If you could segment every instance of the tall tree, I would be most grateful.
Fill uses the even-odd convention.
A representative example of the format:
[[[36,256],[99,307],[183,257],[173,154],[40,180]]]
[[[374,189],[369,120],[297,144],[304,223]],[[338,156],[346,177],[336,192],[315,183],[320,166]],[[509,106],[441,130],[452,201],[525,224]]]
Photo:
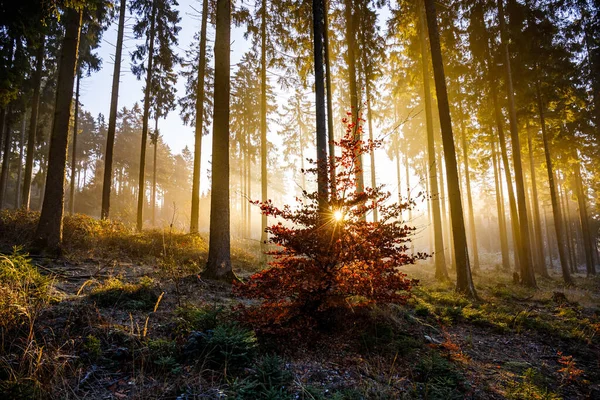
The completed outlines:
[[[354,135],[356,140],[361,140],[361,130],[357,129],[359,125],[359,108],[357,74],[356,37],[356,19],[353,0],[344,0],[345,14],[345,40],[347,48],[348,84],[350,95],[351,115],[351,119],[355,125]],[[364,179],[362,154],[358,154],[356,162],[356,170],[357,190],[359,193],[364,191]]]
[[[230,251],[230,235],[229,154],[229,108],[230,86],[230,40],[231,18],[231,0],[217,0],[216,11],[215,64],[212,160],[211,205],[208,261],[203,276],[210,278],[230,281],[235,278],[231,266]]]
[[[157,71],[166,74],[172,74],[173,66],[179,61],[171,48],[178,43],[177,36],[180,30],[178,24],[180,20],[178,11],[172,7],[178,4],[176,0],[134,0],[131,4],[131,9],[139,15],[133,30],[136,38],[146,37],[145,42],[137,47],[132,56],[132,71],[139,80],[145,72],[146,76],[144,94],[144,112],[141,142],[140,163],[138,186],[137,218],[136,225],[138,232],[143,229],[143,213],[146,196],[145,183],[146,149],[147,145],[150,108],[153,102],[151,98],[152,90],[156,87],[153,80],[159,78],[155,75]],[[147,57],[147,66],[143,63]]]
[[[425,10],[419,7],[419,33],[423,81],[424,104],[426,120],[427,142],[427,148],[428,160],[426,173],[429,178],[429,193],[431,208],[433,219],[434,245],[434,256],[436,272],[436,279],[445,281],[448,277],[445,260],[442,225],[440,209],[440,198],[438,186],[436,155],[434,137],[432,102],[430,84],[429,64],[427,55],[426,28],[424,17]]]
[[[197,233],[200,213],[199,211],[200,199],[201,164],[202,142],[205,120],[204,118],[205,108],[205,89],[207,37],[208,9],[208,0],[203,0],[202,4],[201,28],[199,38],[199,47],[197,63],[197,69],[196,86],[191,85],[195,90],[195,97],[194,106],[195,106],[194,157],[192,185],[192,194],[190,228],[190,233]]]
[[[118,30],[115,54],[115,64],[114,64],[110,106],[108,127],[104,160],[104,172],[102,192],[101,219],[108,219],[110,212],[110,200],[113,183],[114,174],[113,169],[113,160],[116,124],[118,105],[118,100],[123,46],[126,6],[126,0],[120,0]]]
[[[46,250],[52,253],[59,253],[62,239],[62,219],[64,208],[64,185],[66,169],[66,164],[69,124],[71,115],[72,97],[78,54],[79,40],[82,17],[82,9],[67,8],[64,15],[65,33],[62,45],[59,65],[55,106],[55,112],[50,143],[48,167],[43,204],[39,222],[36,230],[34,246],[40,250]]]
[[[434,0],[425,0],[425,6],[436,89],[445,161],[447,178],[448,192],[452,222],[452,229],[454,241],[454,248],[457,276],[456,290],[472,298],[477,297],[471,274],[460,191],[458,171],[447,92],[444,72],[436,13]]]
[[[321,208],[321,212],[325,212],[325,207],[328,202],[328,179],[327,136],[325,116],[325,88],[323,63],[324,19],[325,16],[323,0],[313,0],[313,23],[314,57],[315,91],[316,131],[317,163],[317,179],[319,198],[319,205]]]
[[[557,238],[558,250],[563,278],[566,284],[571,285],[573,284],[562,239],[563,235],[563,225],[562,214],[559,202],[557,190],[555,182],[555,172],[549,146],[549,142],[545,122],[543,101],[540,92],[539,83],[536,81],[536,87],[538,106],[544,151],[549,184],[553,215],[554,217],[554,224]]]
[[[517,196],[520,239],[516,244],[519,252],[520,278],[522,284],[529,287],[536,287],[536,281],[533,269],[531,263],[531,255],[528,218],[525,193],[524,179],[522,167],[520,141],[518,131],[518,126],[512,79],[511,63],[508,45],[508,39],[504,16],[503,0],[497,0],[498,8],[498,17],[500,25],[501,40],[501,44],[503,56],[505,79],[508,101],[511,141],[513,152],[513,163]]]
[[[260,153],[261,167],[261,199],[263,203],[267,201],[268,195],[267,157],[267,66],[267,0],[262,0],[261,11],[261,64],[260,68],[261,78],[260,109],[260,137],[261,149]],[[266,213],[262,213],[261,220],[261,253],[264,259],[268,237],[267,234],[267,217]]]

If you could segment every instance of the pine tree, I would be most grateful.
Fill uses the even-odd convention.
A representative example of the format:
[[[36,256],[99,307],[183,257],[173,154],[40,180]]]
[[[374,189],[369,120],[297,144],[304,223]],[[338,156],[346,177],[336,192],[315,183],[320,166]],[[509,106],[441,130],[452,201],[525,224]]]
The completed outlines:
[[[110,212],[110,205],[111,193],[114,179],[113,162],[116,123],[118,106],[118,100],[123,46],[126,6],[126,0],[120,0],[118,30],[115,54],[115,62],[113,72],[110,109],[105,153],[104,160],[104,172],[102,192],[101,219],[108,219]]]
[[[434,0],[425,0],[425,6],[435,81],[443,143],[447,177],[448,193],[450,204],[450,211],[452,218],[452,229],[454,241],[454,251],[456,263],[457,279],[456,290],[472,298],[477,298],[471,274],[461,199],[460,195],[458,171],[450,115],[439,36]]]
[[[64,186],[66,167],[67,147],[69,124],[71,113],[73,87],[78,55],[79,37],[83,11],[68,7],[64,14],[65,34],[61,50],[56,96],[56,110],[52,130],[48,167],[42,211],[35,235],[35,247],[40,250],[46,250],[52,253],[59,253],[62,239],[62,223],[64,196]]]
[[[146,149],[147,145],[150,110],[152,102],[150,98],[153,87],[154,72],[157,70],[166,71],[172,70],[172,66],[178,62],[173,52],[172,46],[177,44],[177,35],[180,29],[178,25],[180,19],[177,11],[172,7],[178,3],[174,0],[133,0],[130,6],[132,11],[139,15],[133,30],[136,38],[146,37],[144,44],[138,45],[132,56],[133,65],[131,70],[137,78],[141,79],[142,74],[146,73],[144,93],[144,110],[140,158],[140,166],[138,184],[137,220],[136,225],[138,232],[143,229],[143,213],[146,195],[145,184]],[[154,62],[161,63],[160,67],[155,67]],[[142,64],[147,57],[147,65]],[[135,65],[136,61],[141,63]]]
[[[212,174],[210,226],[208,261],[203,276],[210,278],[230,281],[235,278],[231,267],[230,248],[230,211],[229,202],[230,198],[229,187],[229,111],[230,89],[230,39],[231,17],[231,0],[217,0],[216,17],[214,106],[213,117],[213,144],[212,161],[213,165]]]

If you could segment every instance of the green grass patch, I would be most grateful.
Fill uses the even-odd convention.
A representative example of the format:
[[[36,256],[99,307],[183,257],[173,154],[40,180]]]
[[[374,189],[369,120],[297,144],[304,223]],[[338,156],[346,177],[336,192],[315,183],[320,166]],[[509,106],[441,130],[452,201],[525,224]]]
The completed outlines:
[[[100,285],[93,289],[89,295],[89,299],[101,307],[118,307],[131,310],[152,310],[158,301],[159,296],[157,292],[155,282],[150,278],[144,277],[137,283],[127,283],[118,278],[110,278]]]

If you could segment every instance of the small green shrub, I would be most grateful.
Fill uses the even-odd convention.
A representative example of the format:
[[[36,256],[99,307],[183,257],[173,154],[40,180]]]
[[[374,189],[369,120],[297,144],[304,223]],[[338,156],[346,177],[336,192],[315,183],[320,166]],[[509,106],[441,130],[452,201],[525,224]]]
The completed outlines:
[[[257,340],[253,331],[246,329],[234,324],[229,325],[218,325],[215,329],[204,332],[195,331],[190,334],[184,349],[184,355],[188,358],[194,359],[205,366],[215,369],[224,369],[225,373],[229,370],[235,370],[248,366],[255,356],[257,348]]]
[[[418,389],[425,398],[430,399],[460,399],[464,398],[463,387],[466,382],[462,373],[458,370],[454,364],[442,357],[437,352],[432,352],[421,358],[413,371],[416,376],[416,380],[419,384]]]
[[[126,309],[135,310],[149,310],[153,309],[159,297],[155,288],[155,284],[153,280],[149,278],[142,278],[139,283],[135,284],[131,283],[126,283],[117,278],[110,278],[92,291],[89,296],[90,300],[94,301],[99,307],[113,307],[118,306]]]
[[[276,356],[267,355],[258,362],[254,367],[254,372],[245,379],[239,381],[235,381],[233,385],[233,397],[242,400],[250,400],[254,399],[263,400],[283,400],[292,398],[289,388],[292,382],[293,377],[290,371],[286,370],[282,360]]]
[[[218,323],[219,318],[223,315],[225,309],[221,306],[213,305],[205,305],[207,306],[199,307],[189,306],[177,308],[175,312],[177,317],[177,322],[178,330],[186,334],[192,331],[203,331],[215,329]]]
[[[102,351],[101,350],[101,340],[96,337],[92,335],[88,335],[85,340],[83,345],[83,349],[89,359],[94,360],[98,359],[101,355]]]
[[[161,339],[156,339],[154,340],[148,340],[147,345],[149,359],[155,368],[162,371],[179,372],[179,364],[177,361],[178,354],[176,341]]]

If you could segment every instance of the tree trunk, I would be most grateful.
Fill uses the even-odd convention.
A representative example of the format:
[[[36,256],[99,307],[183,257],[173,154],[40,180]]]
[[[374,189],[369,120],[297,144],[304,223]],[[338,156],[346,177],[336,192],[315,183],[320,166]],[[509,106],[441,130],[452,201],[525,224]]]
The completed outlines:
[[[408,210],[408,221],[412,223],[412,219],[411,190],[410,176],[409,167],[409,161],[408,154],[405,154],[404,160],[405,172],[406,188],[407,196],[406,200],[409,205]],[[412,240],[410,246],[411,251],[411,255],[414,255],[414,243]]]
[[[333,194],[336,189],[335,151],[335,140],[333,120],[332,92],[331,83],[330,57],[329,42],[329,34],[328,11],[329,9],[327,0],[324,0],[324,22],[323,26],[324,32],[324,38],[323,42],[324,50],[325,78],[327,110],[327,129],[329,145],[330,169],[330,181],[331,193]]]
[[[324,15],[325,17],[323,0],[313,0],[313,23],[314,57],[316,125],[317,163],[317,179],[319,199],[319,205],[321,212],[325,212],[328,198],[328,174],[327,167],[328,163],[327,152],[327,138],[325,114],[325,98],[324,75],[323,65]]]
[[[70,192],[69,200],[70,214],[73,215],[74,213],[75,182],[76,165],[77,161],[77,140],[78,122],[79,104],[80,82],[80,75],[79,71],[76,75],[75,105],[74,113],[74,117],[72,151],[71,169]]]
[[[370,81],[366,72],[365,86],[366,94],[367,115],[369,134],[369,138],[372,143],[374,139],[372,123],[371,101],[370,88]],[[375,160],[374,153],[374,149],[370,149],[370,165],[371,169],[370,173],[371,177],[371,186],[374,190],[377,186],[376,179]],[[377,208],[373,208],[373,221],[376,222],[378,221],[378,212]]]
[[[401,185],[402,185],[401,180],[401,167],[400,154],[399,145],[398,145],[395,150],[396,166],[397,177],[398,193],[398,202],[399,204],[403,203]]]
[[[563,237],[562,216],[556,189],[554,172],[552,160],[550,153],[548,137],[547,136],[543,108],[543,104],[539,87],[539,82],[536,81],[536,87],[537,103],[540,120],[547,172],[551,198],[555,229],[557,240],[557,245],[561,267],[563,278],[567,285],[573,285],[573,283],[568,266],[563,244],[561,242]]]
[[[441,151],[436,150],[436,156],[437,174],[439,178],[439,193],[442,227],[443,236],[445,241],[444,251],[446,264],[451,266],[454,262],[453,247],[453,242],[450,223],[446,205],[447,199],[445,192],[445,182],[444,169]]]
[[[434,0],[425,0],[425,5],[434,74],[438,104],[447,177],[448,191],[450,202],[450,210],[452,218],[452,228],[454,239],[454,249],[456,261],[457,281],[456,290],[471,298],[478,298],[472,279],[468,253],[461,197],[459,187],[459,180],[448,98],[447,94],[444,70],[441,52]]]
[[[461,131],[461,140],[465,173],[465,181],[467,196],[468,210],[471,240],[473,256],[473,270],[479,270],[479,256],[474,214],[470,180],[469,161],[468,150],[464,125],[462,121],[463,112],[462,111],[462,105],[459,105],[461,118],[459,123]]]
[[[581,171],[579,163],[574,163],[574,175],[575,191],[578,203],[579,216],[583,240],[584,249],[585,253],[586,269],[588,277],[596,274],[596,272],[593,254],[593,247],[592,236],[590,230],[587,208],[587,199],[584,192],[581,174]]]
[[[208,0],[203,0],[202,17],[200,37],[200,44],[198,64],[197,93],[195,105],[195,139],[192,190],[191,216],[190,223],[190,233],[197,233],[199,229],[199,215],[201,172],[201,158],[202,146],[205,88],[206,48],[207,25],[208,17]]]
[[[118,98],[120,78],[122,53],[126,7],[126,0],[121,0],[120,5],[118,31],[115,56],[115,62],[113,72],[112,90],[107,135],[107,142],[105,152],[103,184],[102,195],[101,218],[106,220],[109,216],[110,208],[110,198],[113,182],[113,156],[116,126],[116,122],[118,105]]]
[[[152,87],[152,76],[154,52],[154,43],[156,23],[156,0],[152,1],[152,9],[150,25],[149,40],[148,63],[145,87],[142,131],[140,161],[140,167],[138,185],[137,223],[136,225],[137,231],[141,231],[143,227],[143,211],[145,200],[145,176],[146,152],[148,133],[149,114],[151,102],[150,98]]]
[[[267,9],[267,0],[262,0],[261,13],[261,84],[260,107],[260,127],[261,149],[261,198],[262,202],[266,202],[268,198],[267,153],[267,101],[266,52],[267,38],[266,40]],[[261,258],[263,262],[266,261],[266,253],[268,236],[266,231],[268,223],[267,214],[262,214],[261,223]]]
[[[25,109],[22,114],[22,122],[20,136],[19,157],[16,186],[15,187],[15,209],[19,209],[21,206],[21,187],[23,163],[24,149],[25,136],[26,122],[26,115],[27,113]]]
[[[516,241],[520,260],[521,283],[528,287],[536,287],[536,283],[534,271],[531,265],[531,259],[528,221],[524,181],[521,158],[521,149],[518,131],[516,110],[514,98],[514,93],[508,46],[508,41],[504,19],[503,0],[497,0],[498,4],[498,17],[500,24],[501,38],[501,42],[503,53],[504,68],[509,109],[509,117],[512,147],[513,153],[513,162],[517,195],[518,211],[519,241]]]
[[[553,254],[553,248],[556,246],[552,246],[551,241],[550,227],[549,224],[547,212],[545,207],[543,208],[544,216],[544,221],[546,237],[546,243],[548,251],[548,256],[550,268],[552,270],[554,269]]]
[[[64,208],[64,199],[67,151],[69,127],[73,97],[73,88],[78,56],[78,47],[82,16],[82,11],[68,8],[64,16],[66,28],[59,61],[55,108],[49,152],[46,181],[42,209],[36,232],[34,245],[37,250],[43,250],[59,255],[62,238],[62,220]]]
[[[36,52],[36,67],[32,77],[33,83],[33,94],[31,102],[31,112],[29,128],[25,166],[25,170],[22,193],[22,205],[24,209],[29,210],[30,204],[30,196],[36,137],[37,132],[38,116],[42,78],[42,74],[44,58],[44,52],[45,36],[42,35],[41,41]]]
[[[211,199],[210,227],[208,261],[203,276],[212,279],[231,281],[235,277],[232,271],[230,255],[230,230],[229,155],[229,119],[230,79],[230,50],[231,0],[217,0],[216,9],[215,60],[214,100],[213,123]]]
[[[492,154],[492,161],[494,172],[494,178],[495,188],[498,219],[500,244],[502,259],[503,270],[507,272],[510,271],[510,265],[508,244],[505,215],[503,198],[500,185],[501,176],[498,170],[498,162],[495,142],[493,134],[490,134]]]
[[[539,207],[539,199],[537,189],[537,183],[534,158],[532,140],[532,136],[528,120],[527,127],[530,169],[532,186],[533,215],[534,229],[534,233],[537,244],[537,249],[539,262],[536,271],[545,277],[549,277],[545,263],[545,257],[542,236],[541,221]]]
[[[359,123],[358,119],[359,115],[359,108],[356,72],[356,60],[355,47],[356,43],[355,26],[355,19],[353,9],[353,0],[345,0],[345,21],[346,25],[345,38],[347,49],[348,76],[349,82],[350,99],[352,122],[356,124],[354,131],[354,136],[355,140],[361,140],[361,132],[357,128]],[[356,189],[358,193],[364,192],[364,175],[363,170],[362,155],[357,155],[356,162]]]
[[[440,195],[438,187],[436,156],[434,137],[432,103],[430,84],[430,78],[428,66],[427,48],[424,15],[424,10],[419,7],[419,31],[423,84],[425,113],[426,117],[427,146],[428,162],[425,172],[429,178],[429,189],[431,210],[433,219],[434,245],[435,276],[437,280],[448,280],[448,275],[445,260],[442,223],[440,209]]]
[[[3,107],[4,115],[2,127],[5,129],[0,129],[0,133],[3,137],[3,143],[2,141],[3,148],[2,169],[0,175],[0,209],[4,208],[4,203],[7,185],[10,156],[11,144],[12,139],[11,130],[11,126],[12,112],[9,104],[7,111]]]
[[[157,182],[156,178],[157,172],[157,158],[158,136],[159,132],[158,131],[158,115],[155,115],[155,125],[154,132],[152,140],[154,146],[153,163],[153,169],[152,192],[152,226],[156,228],[156,186]]]
[[[568,255],[570,262],[570,269],[571,273],[576,273],[578,269],[574,249],[574,234],[572,228],[572,222],[569,203],[568,189],[567,189],[565,180],[561,179],[559,183],[559,192],[561,199],[563,207],[563,213],[565,224],[565,229],[567,245],[567,249]]]

